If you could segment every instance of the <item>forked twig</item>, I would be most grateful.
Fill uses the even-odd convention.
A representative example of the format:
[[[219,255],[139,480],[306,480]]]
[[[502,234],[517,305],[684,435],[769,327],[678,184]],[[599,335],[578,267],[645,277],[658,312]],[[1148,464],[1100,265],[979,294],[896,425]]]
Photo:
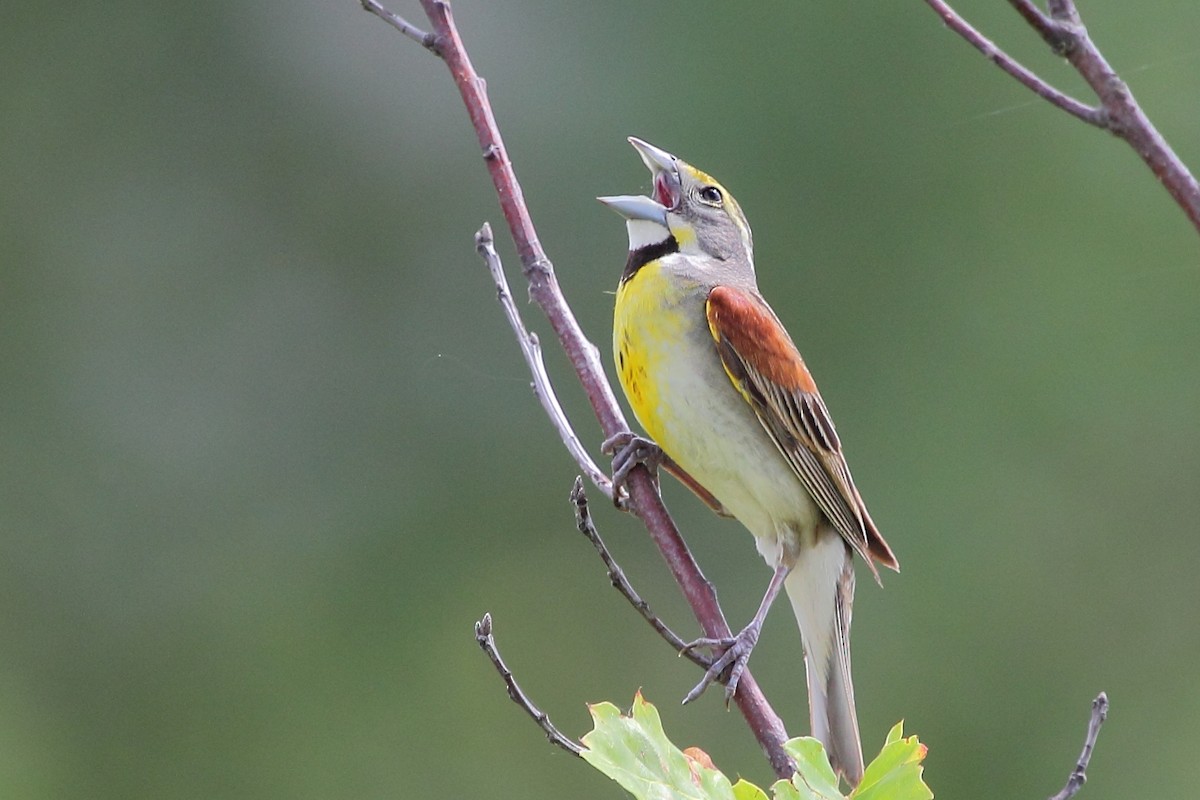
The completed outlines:
[[[925,0],[949,28],[977,49],[989,60],[1034,92],[1064,111],[1125,141],[1158,178],[1195,227],[1200,232],[1200,184],[1141,109],[1128,86],[1111,66],[1091,39],[1073,0],[1047,0],[1047,11],[1043,12],[1030,0],[1008,0],[1021,16],[1057,54],[1067,59],[1096,95],[1099,105],[1090,106],[1059,91],[1003,51],[971,25],[944,0]]]
[[[412,24],[402,17],[387,9],[374,0],[361,0],[364,9],[376,15],[405,35],[422,45],[436,54],[440,54],[437,48],[435,35],[424,31]]]
[[[1090,124],[1100,124],[1104,112],[1099,108],[1090,106],[1056,89],[1010,56],[963,18],[943,0],[925,0],[942,19],[947,26],[981,52],[984,56],[1027,88],[1068,113]],[[1022,8],[1031,8],[1030,4],[1022,3]],[[1040,14],[1034,7],[1033,12]]]
[[[492,621],[490,613],[485,613],[482,619],[475,623],[475,635],[477,643],[488,656],[496,670],[503,679],[510,699],[525,711],[541,728],[549,741],[576,756],[580,756],[583,749],[580,744],[560,732],[551,722],[547,714],[536,707],[521,688],[499,653],[492,631]]]

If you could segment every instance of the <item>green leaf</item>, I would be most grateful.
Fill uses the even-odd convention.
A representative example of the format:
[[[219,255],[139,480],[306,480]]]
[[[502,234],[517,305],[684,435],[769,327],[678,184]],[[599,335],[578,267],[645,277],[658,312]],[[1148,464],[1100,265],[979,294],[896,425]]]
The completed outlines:
[[[687,756],[670,742],[663,731],[657,710],[639,694],[635,696],[631,714],[625,717],[612,703],[601,703],[589,706],[595,728],[581,739],[585,749],[581,756],[640,800],[757,800],[765,797],[759,789],[757,796],[744,786],[737,795],[726,776],[698,759]]]
[[[802,796],[792,782],[785,780],[778,780],[771,788],[773,794],[774,800],[802,800]]]
[[[921,764],[927,753],[927,747],[920,743],[916,735],[903,739],[903,720],[890,730],[881,754],[866,768],[863,779],[851,796],[852,800],[931,800],[934,794],[922,780],[923,768]]]
[[[765,791],[744,779],[740,779],[732,787],[735,800],[768,800],[768,796]]]
[[[681,751],[666,738],[657,710],[638,693],[628,716],[610,702],[588,706],[594,722],[593,730],[583,737],[583,758],[640,800],[769,800],[766,791],[742,779],[732,786],[728,778],[713,766],[707,755],[698,750]],[[787,741],[783,747],[796,763],[798,770],[790,780],[778,780],[771,788],[772,800],[932,800],[933,795],[922,779],[922,763],[928,749],[914,736],[904,739],[902,721],[889,730],[882,753],[866,768],[862,782],[848,798],[841,793],[837,776],[820,741],[808,736]]]
[[[778,781],[773,787],[777,800],[790,800],[794,797],[800,800],[846,800],[839,788],[839,780],[830,763],[824,748],[820,741],[811,737],[800,737],[785,742],[784,749],[795,760],[798,770],[789,781]]]
[[[903,736],[903,727],[904,723],[901,719],[890,730],[885,740],[885,746],[901,740]]]

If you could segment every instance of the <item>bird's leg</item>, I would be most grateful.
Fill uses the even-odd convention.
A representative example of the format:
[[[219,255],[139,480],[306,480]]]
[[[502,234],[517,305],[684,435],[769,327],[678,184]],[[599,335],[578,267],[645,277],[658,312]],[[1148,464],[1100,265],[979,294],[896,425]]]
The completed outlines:
[[[699,683],[690,691],[682,702],[686,704],[698,698],[710,684],[719,679],[728,670],[725,693],[727,705],[735,695],[740,678],[746,667],[750,656],[758,640],[764,620],[791,569],[791,565],[778,565],[774,573],[758,609],[749,624],[732,638],[699,638],[687,644],[683,652],[689,652],[697,648],[710,648],[715,652],[724,647],[724,652],[714,660]]]
[[[627,482],[630,471],[640,464],[645,466],[656,479],[658,467],[667,459],[662,449],[652,441],[628,431],[607,438],[601,445],[602,452],[613,455],[612,491],[614,503],[621,508],[622,490]]]

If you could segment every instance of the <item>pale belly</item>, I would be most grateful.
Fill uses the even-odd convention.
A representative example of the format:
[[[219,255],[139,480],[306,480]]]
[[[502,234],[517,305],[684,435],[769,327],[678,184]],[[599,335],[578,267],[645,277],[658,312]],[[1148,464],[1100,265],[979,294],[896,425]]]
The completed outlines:
[[[725,508],[755,535],[759,550],[769,562],[777,563],[781,555],[793,560],[801,548],[815,537],[821,517],[818,509],[725,372],[703,321],[703,297],[681,298],[681,303],[695,308],[682,307],[670,318],[700,320],[699,324],[663,328],[664,315],[630,314],[616,322],[614,342],[623,386],[640,423],[665,452],[715,496]]]

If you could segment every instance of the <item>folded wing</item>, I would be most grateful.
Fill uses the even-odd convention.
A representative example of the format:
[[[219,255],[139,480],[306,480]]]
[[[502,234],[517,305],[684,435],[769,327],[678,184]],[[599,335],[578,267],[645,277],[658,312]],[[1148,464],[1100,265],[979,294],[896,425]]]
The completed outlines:
[[[733,385],[752,407],[762,425],[827,518],[851,546],[865,559],[878,581],[875,562],[898,571],[897,560],[870,517],[851,476],[835,428],[815,384],[791,338],[765,301],[750,291],[721,285],[710,292],[706,305],[707,318],[719,356]]]

